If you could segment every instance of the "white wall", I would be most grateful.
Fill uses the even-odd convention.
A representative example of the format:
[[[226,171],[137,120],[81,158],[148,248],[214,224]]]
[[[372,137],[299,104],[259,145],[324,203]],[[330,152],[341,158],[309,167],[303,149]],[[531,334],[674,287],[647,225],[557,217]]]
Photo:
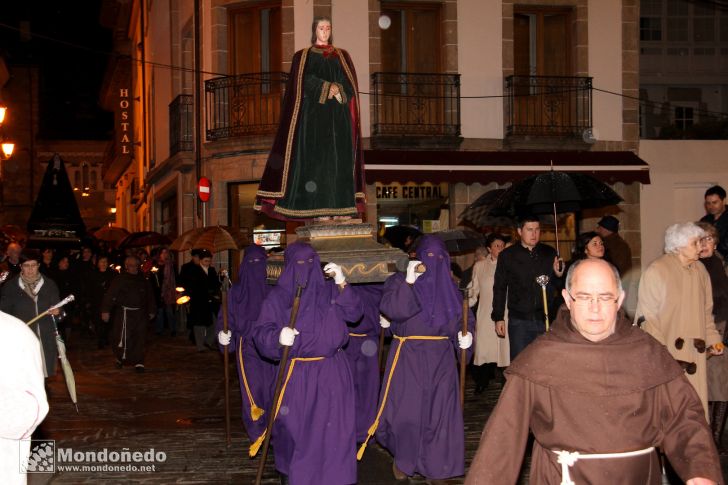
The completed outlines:
[[[461,96],[502,95],[504,82],[502,68],[503,64],[502,41],[502,7],[500,1],[460,0],[458,4],[458,70],[461,74]],[[461,99],[461,114],[462,136],[466,138],[487,138],[496,139],[503,138],[503,98],[477,99],[466,99]]]
[[[369,30],[368,21],[369,17],[368,2],[362,1],[353,2],[349,0],[332,0],[332,29],[334,36],[334,44],[348,51],[353,61],[360,92],[370,92],[369,73]],[[370,100],[368,95],[360,95],[360,120],[362,137],[370,137]]]
[[[728,167],[725,162],[728,151],[728,141],[682,140],[640,140],[639,156],[649,163],[651,184],[642,186],[640,206],[642,245],[642,264],[643,268],[662,254],[664,231],[669,225],[678,222],[696,221],[705,214],[703,207],[703,195],[707,187],[718,184],[728,188]]]
[[[622,92],[622,2],[598,0],[588,0],[588,57],[589,75],[593,77],[593,87],[618,93]],[[593,90],[593,124],[596,137],[600,140],[618,141],[622,139],[622,98],[616,95],[601,92]]]
[[[311,26],[313,19],[313,0],[294,0],[294,41],[295,45],[294,50],[296,51],[304,48],[310,46],[311,32]]]

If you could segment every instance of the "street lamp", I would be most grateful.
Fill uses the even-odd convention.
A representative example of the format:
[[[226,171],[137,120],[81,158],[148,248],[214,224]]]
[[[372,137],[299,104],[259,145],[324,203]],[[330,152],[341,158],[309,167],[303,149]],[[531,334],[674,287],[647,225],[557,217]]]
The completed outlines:
[[[2,126],[7,112],[7,108],[4,103],[0,102],[0,157],[3,160],[7,160],[11,157],[14,150],[15,145],[10,141],[5,139],[4,130],[2,130]]]
[[[1,145],[2,153],[2,157],[4,160],[8,160],[12,155],[15,147],[14,143],[10,142],[3,141]]]

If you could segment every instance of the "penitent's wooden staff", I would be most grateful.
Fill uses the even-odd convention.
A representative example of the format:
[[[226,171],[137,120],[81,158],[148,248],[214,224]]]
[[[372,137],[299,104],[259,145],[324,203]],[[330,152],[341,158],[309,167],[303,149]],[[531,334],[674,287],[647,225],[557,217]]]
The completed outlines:
[[[229,362],[228,345],[225,345],[223,350],[224,370],[224,384],[225,410],[226,444],[228,448],[231,444],[230,406]],[[222,301],[223,323],[223,331],[226,335],[229,329],[228,322],[227,294],[230,286],[230,281],[227,270],[221,271],[222,285]]]
[[[460,396],[461,408],[464,408],[465,392],[465,379],[466,373],[467,349],[460,349]],[[468,290],[463,288],[463,298],[462,315],[463,313],[461,334],[464,336],[468,333]]]
[[[276,416],[275,409],[281,396],[280,396],[287,363],[290,346],[284,346],[282,351],[274,394],[272,410],[269,414],[267,427],[266,428],[261,457],[259,463],[255,484],[260,485],[267,457],[274,421]],[[288,328],[295,329],[295,325],[300,304],[301,294],[304,287],[299,285],[296,290],[289,321]]]

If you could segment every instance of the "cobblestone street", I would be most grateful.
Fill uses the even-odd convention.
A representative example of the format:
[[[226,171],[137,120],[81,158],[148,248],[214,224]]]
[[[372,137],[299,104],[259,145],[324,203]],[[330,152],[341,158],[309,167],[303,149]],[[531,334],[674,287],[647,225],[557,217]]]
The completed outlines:
[[[71,340],[69,352],[77,381],[79,408],[78,415],[68,396],[63,378],[60,374],[48,381],[50,413],[36,434],[40,438],[56,440],[56,447],[81,451],[96,451],[106,448],[110,451],[146,451],[152,448],[165,453],[166,460],[154,463],[154,472],[123,472],[58,471],[54,474],[29,474],[29,484],[128,483],[160,484],[177,483],[225,483],[248,484],[254,481],[258,460],[248,459],[247,452],[249,444],[239,419],[240,396],[236,373],[231,361],[231,380],[232,446],[225,447],[222,356],[216,352],[197,353],[186,337],[149,337],[146,373],[138,374],[129,368],[116,369],[109,349],[97,350],[89,338]],[[466,433],[466,466],[474,454],[483,426],[499,395],[500,385],[493,383],[482,395],[474,396],[472,385],[467,388],[465,413]],[[380,485],[399,483],[391,477],[391,459],[386,451],[375,445],[369,448],[358,468],[359,484]],[[265,484],[279,484],[270,453],[264,477]],[[427,483],[422,477],[414,477],[408,483],[420,484]],[[463,478],[449,480],[450,484],[461,484]],[[727,456],[721,456],[725,469]]]

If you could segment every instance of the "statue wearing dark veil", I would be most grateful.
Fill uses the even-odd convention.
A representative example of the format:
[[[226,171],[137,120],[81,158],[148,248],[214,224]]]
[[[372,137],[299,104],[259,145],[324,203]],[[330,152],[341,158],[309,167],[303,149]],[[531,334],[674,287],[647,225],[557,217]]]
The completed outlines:
[[[275,218],[285,220],[297,220],[336,216],[354,216],[364,212],[364,172],[362,156],[356,74],[349,53],[331,45],[331,20],[325,17],[316,17],[312,27],[312,46],[297,52],[294,56],[283,103],[280,123],[257,194],[255,208]]]

